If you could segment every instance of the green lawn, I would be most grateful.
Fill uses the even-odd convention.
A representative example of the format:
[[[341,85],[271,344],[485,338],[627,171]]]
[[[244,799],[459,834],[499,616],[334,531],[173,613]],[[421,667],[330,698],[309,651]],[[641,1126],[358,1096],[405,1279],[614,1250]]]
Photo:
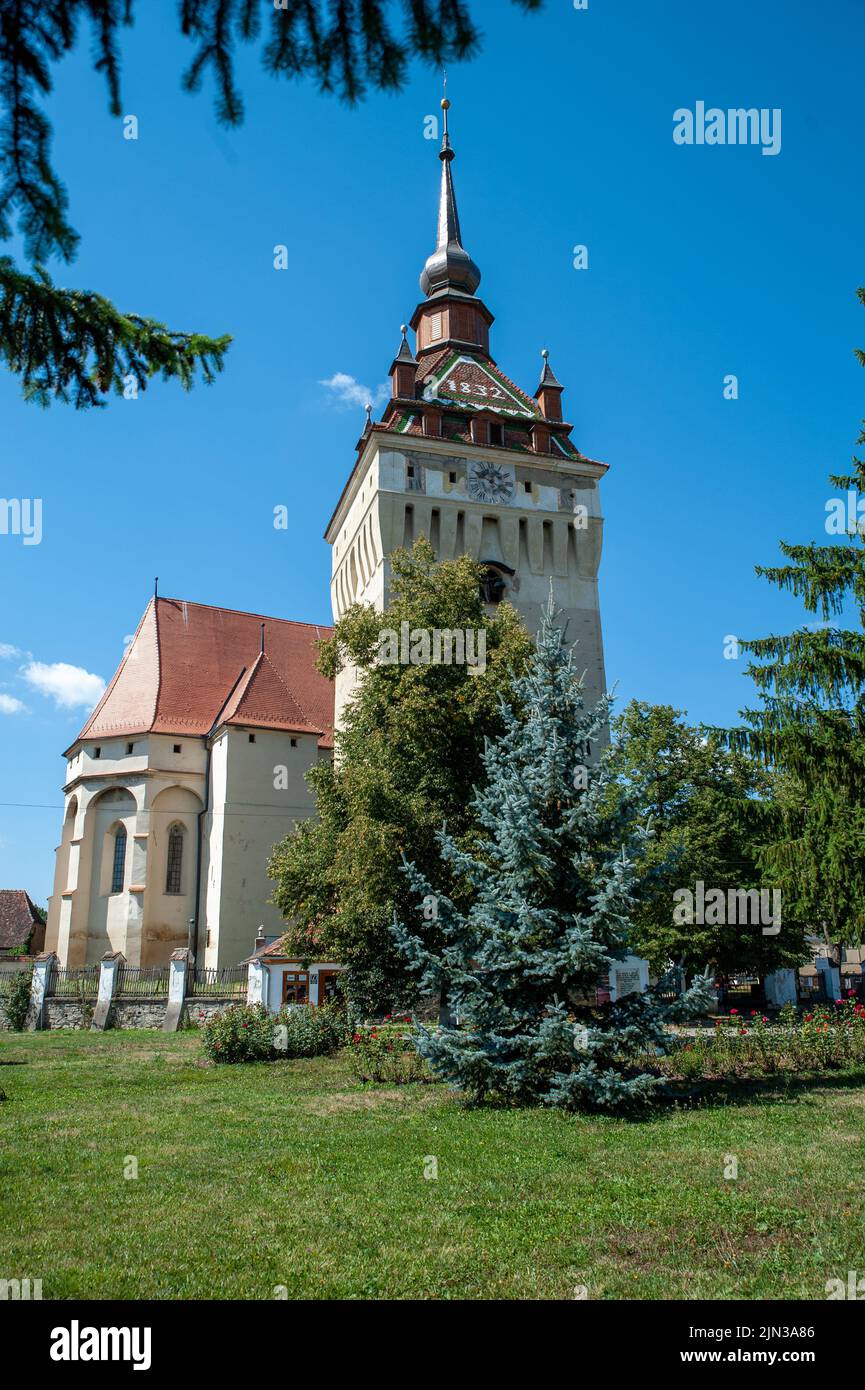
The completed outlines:
[[[813,1088],[767,1091],[724,1104],[669,1111],[643,1123],[563,1115],[554,1111],[467,1110],[440,1085],[365,1090],[354,1084],[340,1058],[230,1067],[204,1066],[196,1033],[0,1034],[0,1224],[0,1277],[42,1277],[44,1298],[272,1298],[281,1284],[290,1298],[573,1298],[575,1285],[587,1285],[589,1298],[823,1298],[826,1278],[865,1268],[863,1221],[865,1075],[832,1076]],[[727,1154],[738,1155],[738,1181],[723,1179]],[[124,1179],[124,1160],[138,1157],[138,1179]],[[438,1160],[438,1180],[423,1178],[427,1155]]]

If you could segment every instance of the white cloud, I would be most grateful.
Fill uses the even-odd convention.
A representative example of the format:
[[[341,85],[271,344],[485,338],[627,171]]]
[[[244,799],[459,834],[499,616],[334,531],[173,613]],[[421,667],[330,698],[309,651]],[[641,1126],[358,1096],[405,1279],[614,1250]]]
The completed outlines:
[[[320,380],[320,384],[333,391],[338,403],[345,406],[359,406],[364,409],[368,401],[375,407],[384,403],[390,396],[390,386],[388,382],[384,382],[374,389],[360,383],[352,376],[338,371],[329,379]]]
[[[92,708],[104,692],[105,684],[102,678],[79,667],[64,662],[46,663],[33,661],[20,669],[23,679],[42,694],[51,697],[59,707],[70,708],[81,706]]]
[[[27,708],[21,701],[14,697],[0,693],[0,714],[12,714],[26,712]]]
[[[19,657],[23,654],[18,648],[11,644],[0,642],[0,659],[14,659]]]

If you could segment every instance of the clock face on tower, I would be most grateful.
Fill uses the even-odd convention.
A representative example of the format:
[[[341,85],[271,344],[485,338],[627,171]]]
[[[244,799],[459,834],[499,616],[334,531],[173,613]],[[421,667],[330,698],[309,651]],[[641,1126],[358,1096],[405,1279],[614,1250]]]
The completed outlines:
[[[498,463],[477,461],[468,463],[467,486],[469,495],[475,500],[486,503],[507,503],[514,496],[515,482],[513,471],[506,466]]]

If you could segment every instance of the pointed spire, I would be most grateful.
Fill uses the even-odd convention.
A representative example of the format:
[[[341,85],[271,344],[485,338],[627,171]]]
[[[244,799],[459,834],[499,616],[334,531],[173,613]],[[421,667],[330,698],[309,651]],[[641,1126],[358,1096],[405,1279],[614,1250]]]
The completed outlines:
[[[391,365],[390,369],[392,398],[414,398],[416,378],[418,363],[407,341],[408,324],[401,324],[402,339],[398,352]]]
[[[545,419],[557,422],[562,422],[562,414],[561,397],[564,388],[558,380],[549,364],[549,352],[545,347],[541,353],[544,363],[539,383],[534,393],[534,397],[537,401],[542,415]]]
[[[427,297],[449,290],[455,290],[472,295],[479,285],[481,276],[478,268],[461,244],[461,235],[451,165],[455,155],[450,143],[448,125],[448,111],[451,103],[444,95],[440,104],[444,114],[442,143],[439,155],[442,165],[436,249],[428,258],[420,277],[420,288]]]
[[[553,371],[549,365],[549,351],[545,347],[541,352],[544,363],[539,383],[539,387],[552,386],[561,388],[561,384],[557,379]]]
[[[417,366],[416,360],[407,341],[408,324],[401,324],[402,341],[396,357],[393,362],[407,362]]]

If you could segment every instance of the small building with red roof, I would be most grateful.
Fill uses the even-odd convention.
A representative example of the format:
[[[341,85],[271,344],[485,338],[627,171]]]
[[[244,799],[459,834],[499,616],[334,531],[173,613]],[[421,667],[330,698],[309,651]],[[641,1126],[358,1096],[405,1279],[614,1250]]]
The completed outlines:
[[[25,957],[39,954],[43,950],[45,935],[45,923],[43,917],[24,889],[0,889],[0,959],[10,957]]]

